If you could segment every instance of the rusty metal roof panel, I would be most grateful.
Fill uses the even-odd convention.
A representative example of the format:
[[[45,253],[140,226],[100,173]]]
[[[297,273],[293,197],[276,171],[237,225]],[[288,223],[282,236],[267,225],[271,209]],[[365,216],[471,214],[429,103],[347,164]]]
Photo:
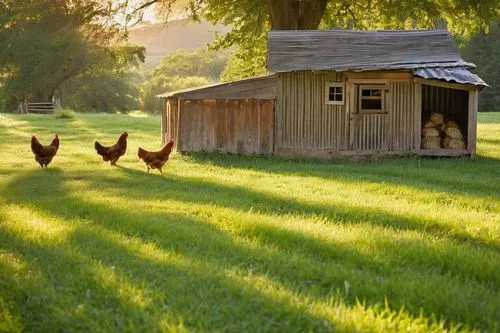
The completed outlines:
[[[161,98],[171,98],[194,99],[272,99],[276,99],[276,95],[277,75],[268,75],[235,81],[215,84],[200,87],[184,89],[165,93],[155,96]]]
[[[280,72],[310,70],[334,70],[338,71],[353,70],[409,69],[438,66],[438,67],[453,66],[472,67],[474,64],[467,63],[461,58],[448,31],[444,30],[369,31],[337,30],[276,31],[271,29],[268,36],[268,69],[273,72]]]
[[[420,68],[415,70],[414,73],[417,76],[426,79],[436,79],[459,83],[470,84],[478,86],[488,86],[479,76],[469,71],[465,68],[444,68],[436,67],[434,68]]]

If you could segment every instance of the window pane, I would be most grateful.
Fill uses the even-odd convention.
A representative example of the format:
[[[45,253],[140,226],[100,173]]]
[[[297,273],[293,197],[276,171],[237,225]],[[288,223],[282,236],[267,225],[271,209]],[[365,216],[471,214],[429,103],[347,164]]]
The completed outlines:
[[[361,99],[361,109],[368,109],[381,110],[382,108],[382,101],[379,99]]]
[[[381,90],[379,89],[362,89],[361,96],[367,96],[365,97],[374,96],[381,96]]]
[[[343,100],[343,87],[339,87],[331,86],[329,87],[328,88],[328,101],[342,102]]]

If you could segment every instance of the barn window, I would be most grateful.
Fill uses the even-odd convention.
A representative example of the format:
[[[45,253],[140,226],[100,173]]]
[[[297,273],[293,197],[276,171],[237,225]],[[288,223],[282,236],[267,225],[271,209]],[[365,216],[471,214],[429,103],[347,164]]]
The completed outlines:
[[[330,104],[343,105],[344,103],[344,96],[343,98],[344,90],[344,86],[342,82],[327,82],[326,85],[325,98],[325,102],[326,104]]]
[[[379,113],[384,112],[384,86],[378,85],[359,85],[359,112],[368,112]]]

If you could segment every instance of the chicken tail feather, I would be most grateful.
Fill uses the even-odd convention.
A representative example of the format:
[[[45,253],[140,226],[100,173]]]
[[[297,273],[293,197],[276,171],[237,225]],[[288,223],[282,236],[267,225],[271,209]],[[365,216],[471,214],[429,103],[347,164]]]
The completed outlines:
[[[94,141],[94,145],[95,149],[99,155],[104,156],[106,153],[106,147],[105,147],[98,142],[99,141]]]

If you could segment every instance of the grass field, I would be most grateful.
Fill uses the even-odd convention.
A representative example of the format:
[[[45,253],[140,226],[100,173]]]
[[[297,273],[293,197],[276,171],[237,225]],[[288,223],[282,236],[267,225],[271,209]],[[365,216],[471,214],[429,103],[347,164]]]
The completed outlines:
[[[345,332],[387,332],[500,331],[500,113],[479,114],[477,159],[384,158],[373,161],[327,161],[274,159],[216,154],[172,155],[163,173],[146,173],[135,156],[136,147],[159,148],[160,117],[138,117],[122,115],[78,115],[71,119],[56,119],[51,116],[0,115],[0,331],[67,332]],[[116,168],[102,162],[92,149],[93,139],[112,144],[123,130],[129,131],[129,150]],[[48,169],[41,169],[32,158],[29,142],[33,132],[46,144],[57,131],[61,138],[61,149]]]

